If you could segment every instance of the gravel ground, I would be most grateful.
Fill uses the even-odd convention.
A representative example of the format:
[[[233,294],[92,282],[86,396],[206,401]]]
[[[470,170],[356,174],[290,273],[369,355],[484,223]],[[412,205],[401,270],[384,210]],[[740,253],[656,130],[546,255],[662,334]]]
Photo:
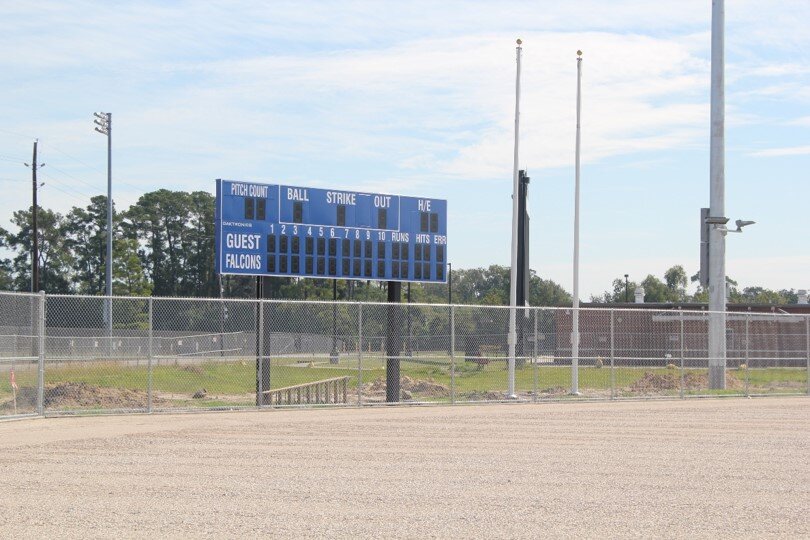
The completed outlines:
[[[395,537],[399,538],[632,537],[810,537],[810,398],[770,398],[635,402],[311,410],[44,419],[0,423],[0,536],[11,538],[74,537]]]

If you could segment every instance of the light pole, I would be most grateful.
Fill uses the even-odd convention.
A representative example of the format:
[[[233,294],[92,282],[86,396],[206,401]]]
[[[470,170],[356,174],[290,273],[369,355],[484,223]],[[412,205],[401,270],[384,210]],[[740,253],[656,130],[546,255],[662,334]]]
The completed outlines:
[[[517,340],[516,325],[517,281],[518,247],[519,184],[518,164],[519,148],[520,84],[521,66],[522,40],[517,39],[516,56],[517,67],[516,78],[515,129],[514,148],[512,210],[512,233],[511,256],[509,328],[507,339],[508,347],[508,385],[507,398],[512,399],[516,398],[515,389],[515,352]]]
[[[97,113],[94,114],[95,131],[99,132],[107,137],[107,243],[105,287],[105,295],[107,296],[105,316],[110,336],[112,338],[112,265],[113,241],[113,206],[111,184],[111,113]]]
[[[576,137],[575,160],[575,201],[574,224],[574,248],[573,271],[573,298],[572,345],[572,386],[571,393],[579,396],[578,383],[579,337],[579,220],[580,198],[580,145],[581,89],[581,71],[582,51],[577,50],[577,87],[576,110]]]
[[[629,282],[628,277],[629,279],[629,274],[624,274],[625,282],[625,303],[629,303]]]
[[[710,213],[707,222],[716,225],[725,223],[724,167],[724,0],[712,0],[711,62],[710,131]],[[716,226],[709,229],[709,324],[708,347],[709,381],[710,389],[725,389],[726,335],[725,248],[725,236]]]

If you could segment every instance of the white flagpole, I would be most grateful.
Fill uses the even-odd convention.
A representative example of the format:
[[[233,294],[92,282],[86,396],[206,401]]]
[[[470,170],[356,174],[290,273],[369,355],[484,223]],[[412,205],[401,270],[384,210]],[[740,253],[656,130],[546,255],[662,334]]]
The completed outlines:
[[[582,52],[577,50],[577,88],[576,111],[576,139],[575,162],[575,204],[574,227],[574,250],[573,273],[573,295],[572,350],[572,372],[571,377],[572,387],[571,392],[574,396],[579,394],[578,383],[579,341],[579,227],[580,193],[580,144],[581,92],[581,70]]]
[[[515,126],[514,149],[513,182],[513,192],[512,197],[513,201],[512,230],[510,286],[510,312],[508,342],[509,355],[508,360],[508,397],[512,399],[516,398],[515,389],[515,353],[517,337],[516,332],[516,312],[517,278],[518,216],[518,196],[519,192],[518,177],[519,121],[520,85],[522,40],[517,38],[516,57],[517,64],[516,83]]]

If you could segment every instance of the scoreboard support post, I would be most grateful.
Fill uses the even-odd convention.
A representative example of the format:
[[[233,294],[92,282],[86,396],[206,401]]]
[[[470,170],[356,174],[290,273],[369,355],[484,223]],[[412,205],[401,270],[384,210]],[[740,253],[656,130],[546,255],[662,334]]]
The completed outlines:
[[[256,403],[258,407],[264,405],[263,392],[271,388],[271,361],[269,357],[269,344],[264,338],[265,335],[270,335],[266,330],[268,325],[264,315],[264,308],[261,300],[267,298],[270,288],[268,282],[270,278],[266,277],[256,276],[256,294],[257,302],[256,325]]]
[[[330,364],[339,364],[339,355],[337,345],[337,279],[332,279],[333,291],[332,321],[332,349],[330,353]]]
[[[401,312],[395,304],[401,303],[401,282],[395,281],[388,281],[387,294],[387,300],[390,305],[387,308],[386,351],[386,401],[392,403],[400,401],[400,355],[402,348],[401,323],[399,315]]]
[[[408,331],[407,339],[405,347],[405,352],[406,356],[411,357],[413,356],[412,343],[413,336],[412,333],[412,320],[410,302],[411,304],[411,283],[408,281],[406,295],[408,307],[407,308],[407,333]]]

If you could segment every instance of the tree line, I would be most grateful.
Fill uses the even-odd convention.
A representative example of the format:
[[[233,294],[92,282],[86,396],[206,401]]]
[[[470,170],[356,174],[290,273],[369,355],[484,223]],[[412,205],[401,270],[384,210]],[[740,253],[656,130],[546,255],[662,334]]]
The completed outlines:
[[[144,194],[134,205],[122,212],[113,207],[113,293],[117,295],[212,296],[219,293],[213,269],[214,243],[214,198],[207,192],[183,192],[163,189]],[[65,215],[45,208],[38,208],[40,289],[50,293],[103,294],[105,290],[107,227],[107,197],[94,196],[86,207],[74,207]],[[0,242],[13,253],[12,257],[0,261],[0,288],[31,291],[32,208],[14,212],[11,221],[19,231],[15,233],[0,229]]]
[[[255,277],[224,276],[221,283],[214,271],[215,244],[214,217],[215,199],[210,193],[203,191],[187,192],[161,189],[143,195],[126,210],[113,209],[113,294],[131,296],[212,297],[255,298]],[[97,195],[84,207],[73,207],[65,214],[38,207],[40,289],[50,293],[99,295],[105,293],[107,226],[107,196]],[[666,270],[662,280],[650,274],[641,281],[625,281],[620,277],[613,280],[612,289],[590,298],[593,303],[618,303],[633,300],[635,287],[644,286],[646,302],[708,302],[708,292],[700,288],[693,294],[687,293],[688,275],[681,264]],[[11,221],[17,232],[0,229],[0,246],[12,254],[0,260],[0,290],[31,291],[32,208],[14,211]],[[507,266],[492,265],[486,268],[452,269],[452,302],[462,304],[508,305],[510,270]],[[268,297],[294,299],[331,299],[333,295],[332,279],[270,278]],[[535,306],[562,306],[571,304],[571,295],[555,282],[543,279],[531,270],[528,303]],[[771,290],[760,287],[739,288],[734,280],[729,280],[731,287],[730,301],[779,304],[797,303],[795,290]],[[386,301],[385,282],[338,280],[338,299]],[[411,298],[412,302],[448,303],[448,285],[434,283],[412,283]]]
[[[690,282],[698,282],[699,278],[697,274],[689,276],[682,265],[674,265],[665,272],[662,280],[651,274],[640,281],[626,280],[620,277],[613,280],[611,289],[600,295],[592,296],[590,301],[600,303],[621,303],[626,301],[633,302],[635,289],[639,286],[643,287],[645,292],[644,301],[650,303],[708,303],[709,297],[709,292],[698,284],[697,289],[693,294],[688,293],[687,287]],[[772,290],[759,286],[753,286],[740,288],[738,282],[728,277],[726,278],[729,288],[729,303],[780,304],[794,304],[798,302],[798,292],[793,289]]]
[[[255,297],[255,277],[224,276],[221,282],[214,271],[215,243],[214,219],[215,199],[210,193],[202,191],[189,192],[161,189],[143,195],[125,211],[113,207],[113,294],[130,296],[219,297],[221,290],[224,297],[240,298]],[[50,293],[98,295],[105,293],[107,226],[107,196],[100,195],[92,197],[87,207],[74,207],[64,214],[42,207],[38,207],[40,289]],[[10,257],[0,259],[0,290],[31,291],[32,207],[14,212],[11,221],[17,232],[0,229],[0,247],[12,252]],[[476,304],[509,304],[509,268],[494,265],[487,268],[453,269],[453,303]],[[333,295],[332,279],[270,278],[268,297],[295,299],[331,299]],[[561,286],[532,272],[530,279],[529,300],[532,305],[570,305],[571,297]],[[338,299],[386,301],[385,282],[338,280]],[[448,285],[433,283],[415,283],[410,286],[412,302],[443,303],[448,302]]]

